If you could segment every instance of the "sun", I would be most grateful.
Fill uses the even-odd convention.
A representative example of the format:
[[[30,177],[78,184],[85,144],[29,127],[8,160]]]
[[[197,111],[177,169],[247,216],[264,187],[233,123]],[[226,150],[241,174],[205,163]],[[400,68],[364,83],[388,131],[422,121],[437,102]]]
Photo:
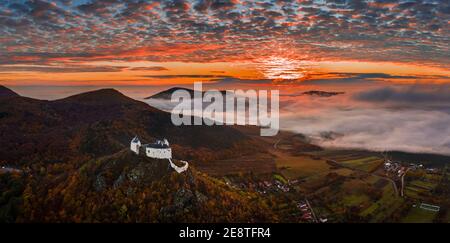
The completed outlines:
[[[273,82],[281,82],[300,81],[306,78],[308,74],[309,65],[306,62],[284,57],[273,56],[273,57],[266,58],[261,60],[257,63],[259,69],[266,79],[270,79],[275,81]]]

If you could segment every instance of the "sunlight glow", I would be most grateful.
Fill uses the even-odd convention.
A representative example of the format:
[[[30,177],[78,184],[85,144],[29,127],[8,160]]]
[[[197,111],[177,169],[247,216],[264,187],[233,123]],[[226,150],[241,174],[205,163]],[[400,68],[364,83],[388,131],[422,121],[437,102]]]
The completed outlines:
[[[263,73],[264,77],[268,79],[278,80],[299,80],[305,78],[307,74],[309,66],[305,61],[300,61],[293,59],[281,57],[269,57],[271,58],[264,59],[258,62],[258,69]]]

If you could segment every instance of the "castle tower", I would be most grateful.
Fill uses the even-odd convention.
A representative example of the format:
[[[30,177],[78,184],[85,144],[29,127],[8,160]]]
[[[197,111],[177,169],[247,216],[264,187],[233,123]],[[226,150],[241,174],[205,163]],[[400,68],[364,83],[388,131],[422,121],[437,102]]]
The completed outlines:
[[[139,154],[140,146],[141,148],[141,143],[138,137],[136,136],[131,140],[130,147],[131,151],[136,152],[134,153]]]

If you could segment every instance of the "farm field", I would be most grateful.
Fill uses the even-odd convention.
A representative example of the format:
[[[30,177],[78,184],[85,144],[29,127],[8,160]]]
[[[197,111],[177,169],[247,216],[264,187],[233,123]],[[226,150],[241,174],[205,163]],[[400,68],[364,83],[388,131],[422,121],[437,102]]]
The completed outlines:
[[[349,167],[355,169],[364,171],[369,173],[374,171],[383,164],[384,160],[381,156],[373,152],[357,151],[340,151],[338,150],[334,151],[324,151],[314,152],[310,154],[324,159],[335,162],[345,167]]]
[[[342,165],[357,169],[362,170],[366,172],[372,172],[378,168],[379,166],[383,164],[384,160],[380,158],[372,156],[370,157],[365,157],[357,159],[352,160],[348,160],[341,162]]]
[[[400,186],[400,178],[395,178],[384,172],[384,158],[380,153],[355,150],[336,150],[298,151],[299,143],[298,138],[292,139],[284,133],[283,136],[265,140],[269,149],[269,154],[244,157],[231,160],[217,161],[222,166],[214,175],[239,174],[240,179],[230,183],[237,189],[244,190],[246,186],[252,190],[276,195],[279,205],[275,208],[280,213],[295,220],[303,214],[296,209],[295,202],[304,198],[309,199],[318,217],[328,218],[330,222],[431,222],[437,218],[436,214],[426,212],[422,210],[412,209],[411,205],[419,203],[427,198],[434,197],[434,192],[444,177],[438,174],[429,173],[424,169],[410,170],[405,177],[404,198],[398,194]],[[258,169],[251,171],[251,175],[241,174],[250,172],[252,164],[259,164]],[[265,187],[257,180],[271,183],[273,186]],[[441,220],[445,220],[446,215],[440,216]],[[251,181],[245,182],[249,176]],[[281,184],[274,184],[277,180]]]
[[[433,191],[438,185],[443,177],[444,176],[440,175],[425,173],[412,172],[407,174],[407,180],[405,188],[405,195],[409,198],[416,200],[426,199],[426,198],[430,197]]]
[[[389,216],[396,210],[401,206],[404,201],[404,199],[397,196],[394,191],[390,183],[388,183],[383,187],[382,191],[382,195],[380,199],[375,202],[368,208],[359,215],[366,216],[370,216],[371,219],[370,222],[381,222]]]
[[[432,223],[437,214],[437,212],[430,211],[416,207],[412,207],[408,213],[401,221],[403,223]]]
[[[331,169],[329,165],[324,160],[318,159],[314,159],[308,156],[292,156],[287,154],[281,153],[276,153],[277,157],[275,159],[277,168],[280,170],[283,175],[289,179],[302,179],[329,171]]]

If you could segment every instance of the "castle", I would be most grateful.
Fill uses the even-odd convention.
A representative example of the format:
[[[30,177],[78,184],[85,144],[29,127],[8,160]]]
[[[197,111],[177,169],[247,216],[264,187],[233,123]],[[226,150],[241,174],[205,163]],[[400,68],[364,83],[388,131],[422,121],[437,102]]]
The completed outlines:
[[[167,139],[159,140],[152,144],[142,144],[138,137],[136,135],[131,141],[130,146],[130,150],[138,155],[143,154],[150,158],[159,159],[168,159],[171,167],[179,173],[186,171],[188,167],[188,163],[185,161],[181,161],[184,165],[180,167],[176,165],[172,162],[172,151],[170,147],[169,143]]]
[[[172,157],[172,152],[168,142],[167,139],[159,140],[152,144],[146,144],[142,145],[138,137],[137,136],[132,139],[130,146],[131,151],[135,152],[138,155],[142,153],[143,152],[145,153],[147,157],[158,159],[171,159]]]

